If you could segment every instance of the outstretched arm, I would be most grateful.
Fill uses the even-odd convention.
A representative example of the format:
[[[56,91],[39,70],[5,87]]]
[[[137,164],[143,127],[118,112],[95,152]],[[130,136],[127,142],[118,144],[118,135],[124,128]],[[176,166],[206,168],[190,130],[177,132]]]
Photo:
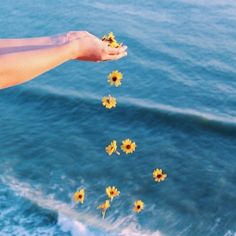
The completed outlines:
[[[72,43],[66,43],[68,44],[53,47],[49,48],[19,52],[7,54],[0,56],[0,88],[4,88],[16,85],[32,79],[37,76],[65,62],[73,58],[74,49]]]
[[[25,38],[5,39],[0,39],[0,55],[1,55],[14,52],[20,52],[30,50],[46,48],[53,46],[61,45],[71,41],[75,39],[78,39],[84,37],[89,33],[85,31],[70,31],[68,32],[56,35],[45,37],[29,38]]]
[[[72,31],[68,32],[56,35],[45,37],[24,38],[4,39],[0,39],[0,49],[9,48],[36,46],[47,46],[58,45],[63,44],[74,39],[79,38],[84,36],[87,32],[83,31]]]
[[[96,61],[116,60],[123,57],[127,55],[126,51],[126,47],[122,47],[118,49],[108,47],[105,43],[93,35],[87,33],[82,37],[78,38],[63,44],[40,49],[36,49],[0,55],[0,89],[12,86],[30,80],[43,73],[67,61],[74,59],[90,61]]]
[[[59,36],[42,37],[34,38],[28,38],[4,39],[0,39],[0,48],[18,47],[25,46],[31,46],[48,45],[52,45],[56,43],[54,42],[58,42],[62,39],[61,36],[57,35]]]

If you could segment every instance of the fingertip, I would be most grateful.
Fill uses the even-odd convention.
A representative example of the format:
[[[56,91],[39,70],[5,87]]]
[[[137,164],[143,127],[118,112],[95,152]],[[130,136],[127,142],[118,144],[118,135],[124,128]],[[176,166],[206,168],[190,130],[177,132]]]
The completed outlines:
[[[121,59],[123,57],[125,57],[129,54],[126,52],[125,52],[121,55]]]
[[[117,56],[116,60],[120,59],[128,55],[127,52],[125,52],[123,53],[118,56]]]
[[[128,47],[126,46],[122,46],[122,47],[118,49],[120,49],[119,52],[121,53],[126,52]]]

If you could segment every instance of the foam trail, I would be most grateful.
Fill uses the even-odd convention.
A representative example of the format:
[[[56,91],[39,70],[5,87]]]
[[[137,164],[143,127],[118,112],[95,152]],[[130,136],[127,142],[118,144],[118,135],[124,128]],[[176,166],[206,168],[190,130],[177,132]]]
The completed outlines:
[[[94,227],[105,232],[110,233],[109,235],[130,236],[164,236],[159,231],[155,232],[144,231],[140,230],[140,228],[136,223],[132,223],[127,226],[127,221],[130,217],[126,217],[113,223],[108,220],[102,220],[90,214],[85,213],[81,214],[67,204],[63,202],[50,197],[45,196],[42,192],[32,188],[27,183],[23,183],[12,177],[9,176],[5,177],[0,177],[1,182],[8,187],[14,192],[18,195],[32,202],[42,208],[50,210],[58,214],[58,224],[63,232],[70,232],[72,236],[76,236],[80,235],[85,236],[94,236],[98,233],[95,234],[88,229],[88,227]]]
[[[76,235],[84,236],[88,236],[88,235],[92,236],[93,234],[89,232],[87,228],[83,224],[78,221],[72,220],[69,218],[61,214],[59,214],[58,217],[58,224],[63,232],[70,232],[72,236],[78,236]]]

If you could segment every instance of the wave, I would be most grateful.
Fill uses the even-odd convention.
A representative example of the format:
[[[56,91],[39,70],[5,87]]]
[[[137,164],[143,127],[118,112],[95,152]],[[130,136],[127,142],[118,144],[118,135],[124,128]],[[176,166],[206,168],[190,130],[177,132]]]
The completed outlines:
[[[218,115],[187,108],[179,108],[174,106],[153,102],[149,100],[126,97],[122,97],[118,100],[119,103],[116,109],[119,112],[114,114],[124,116],[124,107],[129,114],[131,108],[136,116],[136,120],[142,119],[147,124],[151,124],[154,128],[158,119],[166,123],[175,123],[177,122],[184,126],[199,125],[211,130],[222,132],[229,134],[235,134],[236,128],[236,117],[230,116],[229,115],[225,116]],[[39,102],[40,104],[50,108],[50,104],[56,104],[64,108],[68,106],[68,108],[77,108],[79,103],[79,105],[84,104],[87,106],[94,106],[92,110],[94,111],[99,110],[97,104],[100,104],[100,97],[91,93],[79,92],[71,90],[64,90],[47,86],[25,86],[18,89],[16,97],[17,101],[21,100],[28,102],[35,103]]]
[[[67,232],[74,236],[89,236],[108,235],[106,234],[117,236],[163,236],[163,234],[158,231],[154,232],[146,231],[142,230],[135,220],[131,216],[125,217],[121,219],[114,222],[108,217],[104,220],[98,218],[93,215],[86,213],[80,213],[64,202],[55,199],[51,196],[45,196],[43,193],[36,189],[32,188],[29,184],[21,182],[15,178],[11,176],[0,177],[1,182],[5,185],[12,191],[19,196],[33,203],[42,208],[49,210],[58,214],[58,220],[57,222],[60,228],[63,232]],[[92,230],[94,228],[97,230]]]
[[[220,126],[225,127],[227,126],[232,128],[236,128],[236,117],[229,116],[227,117],[220,116],[209,113],[203,112],[197,110],[185,108],[178,108],[173,106],[156,103],[149,101],[142,100],[138,99],[130,98],[128,100],[131,104],[141,108],[167,116],[172,117],[176,119],[181,119],[184,121],[194,121],[197,123]]]

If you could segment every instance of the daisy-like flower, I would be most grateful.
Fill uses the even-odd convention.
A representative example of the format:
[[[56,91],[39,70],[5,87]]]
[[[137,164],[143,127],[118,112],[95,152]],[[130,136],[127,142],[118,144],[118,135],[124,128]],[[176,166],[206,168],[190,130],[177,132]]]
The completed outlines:
[[[73,199],[74,203],[77,203],[75,204],[79,203],[83,204],[84,203],[85,195],[85,190],[83,189],[79,189],[81,190],[77,190],[73,195]]]
[[[108,42],[108,46],[115,48],[118,48],[122,46],[122,43],[118,43],[115,38],[115,36],[111,31],[108,35],[104,35],[102,39],[102,41]]]
[[[108,83],[109,81],[110,85],[113,85],[117,87],[121,85],[121,81],[123,77],[123,74],[117,70],[113,71],[108,75]]]
[[[134,202],[134,204],[133,211],[137,213],[140,213],[144,208],[144,202],[140,200],[138,200]]]
[[[115,140],[113,140],[105,149],[108,155],[113,155],[111,154],[116,153],[117,155],[121,155],[120,154],[117,150],[117,144]]]
[[[118,48],[122,46],[122,43],[118,43],[117,41],[111,41],[113,42],[109,43],[109,46],[114,48]]]
[[[113,32],[109,32],[111,33],[108,33],[108,35],[104,35],[102,39],[104,41],[111,41],[115,40],[115,34],[114,36]]]
[[[162,169],[155,169],[153,172],[153,177],[156,182],[159,182],[164,181],[167,176],[168,175],[164,173]]]
[[[120,192],[121,191],[117,191],[119,190],[114,186],[110,187],[112,186],[110,186],[106,188],[106,192],[107,196],[111,199],[112,202],[113,198],[114,198],[118,196],[119,196]]]
[[[116,107],[117,101],[116,103],[116,98],[115,98],[110,95],[109,96],[105,96],[102,98],[102,102],[103,106],[104,106],[108,109],[110,109]]]
[[[103,218],[105,217],[106,212],[109,207],[110,209],[110,202],[111,201],[107,200],[106,201],[97,207],[97,209],[101,209]]]
[[[122,143],[121,148],[126,154],[130,154],[134,152],[136,148],[136,146],[135,142],[131,141],[133,140],[127,139],[125,140],[123,140]]]

